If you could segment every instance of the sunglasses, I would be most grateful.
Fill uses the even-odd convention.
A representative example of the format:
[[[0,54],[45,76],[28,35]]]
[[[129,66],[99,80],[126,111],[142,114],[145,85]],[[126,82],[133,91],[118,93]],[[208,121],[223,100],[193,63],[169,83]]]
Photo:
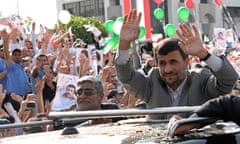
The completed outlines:
[[[81,96],[84,92],[84,95],[89,96],[91,96],[97,93],[98,92],[92,89],[87,89],[89,88],[85,89],[81,89],[77,90],[77,91],[76,95],[79,96]]]

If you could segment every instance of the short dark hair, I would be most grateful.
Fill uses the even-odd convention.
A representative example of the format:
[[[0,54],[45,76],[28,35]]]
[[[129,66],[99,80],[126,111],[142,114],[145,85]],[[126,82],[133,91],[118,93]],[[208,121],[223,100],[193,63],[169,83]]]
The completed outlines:
[[[183,51],[178,44],[180,40],[175,38],[167,38],[165,39],[160,42],[159,43],[155,48],[155,53],[156,63],[157,61],[157,55],[166,55],[171,52],[173,51],[177,51],[175,50],[179,51],[183,59],[186,60],[188,57],[188,55],[183,52]]]
[[[74,88],[75,91],[76,87],[76,86],[72,84],[68,84],[67,87],[72,88]]]
[[[21,49],[16,48],[16,50],[15,48],[12,52],[12,56],[13,55],[17,52],[21,53]]]
[[[112,98],[118,94],[118,90],[116,89],[112,89],[109,94],[108,93],[107,99],[111,99]]]
[[[88,59],[89,55],[88,57],[88,51],[86,50],[82,50],[80,53],[84,54]]]
[[[47,58],[48,59],[47,55],[43,54],[41,54],[37,56],[37,60],[38,60],[43,57]]]

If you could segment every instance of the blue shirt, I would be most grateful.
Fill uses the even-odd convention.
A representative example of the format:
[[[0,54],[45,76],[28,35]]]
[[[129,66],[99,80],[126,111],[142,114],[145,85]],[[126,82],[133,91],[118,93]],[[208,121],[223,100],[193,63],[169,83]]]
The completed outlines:
[[[8,94],[15,93],[22,96],[26,96],[30,91],[29,85],[28,78],[24,70],[23,66],[14,62],[9,66],[7,68],[7,92]]]
[[[7,71],[6,64],[5,63],[5,59],[0,58],[0,73],[6,71]],[[0,84],[2,84],[4,91],[6,89],[7,85],[7,75],[0,80]]]

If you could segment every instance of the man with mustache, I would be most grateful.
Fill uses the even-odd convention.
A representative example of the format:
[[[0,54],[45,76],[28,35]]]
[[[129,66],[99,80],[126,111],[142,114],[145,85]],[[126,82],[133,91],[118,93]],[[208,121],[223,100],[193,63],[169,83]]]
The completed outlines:
[[[103,84],[97,77],[93,76],[89,75],[91,76],[84,76],[79,79],[77,83],[76,94],[76,98],[77,106],[76,111],[83,111],[100,110],[115,109],[119,109],[118,105],[114,103],[102,103],[103,100],[105,96],[104,95],[104,89]],[[89,120],[84,123],[81,124],[83,125],[108,123],[111,122],[115,122],[122,119],[123,118],[120,117],[116,118],[109,119],[105,118],[101,118],[97,119]]]
[[[157,66],[151,70],[147,77],[144,76],[135,70],[132,65],[129,54],[129,50],[131,43],[138,39],[139,31],[139,25],[141,18],[141,13],[137,13],[136,10],[131,10],[129,14],[124,17],[124,21],[121,29],[120,36],[119,50],[118,51],[114,61],[116,68],[118,77],[130,94],[145,101],[147,104],[147,108],[165,107],[174,106],[188,106],[199,105],[214,97],[230,93],[238,78],[238,75],[232,66],[225,57],[219,57],[211,54],[204,48],[200,38],[200,35],[195,25],[192,26],[192,29],[185,24],[180,24],[177,33],[179,39],[171,38],[166,38],[160,42],[155,48],[155,57]],[[211,70],[207,69],[190,70],[188,69],[189,61],[188,55],[195,56],[207,63]],[[171,115],[165,115],[151,115],[150,118],[157,119],[170,118]],[[190,114],[182,115],[184,118]]]

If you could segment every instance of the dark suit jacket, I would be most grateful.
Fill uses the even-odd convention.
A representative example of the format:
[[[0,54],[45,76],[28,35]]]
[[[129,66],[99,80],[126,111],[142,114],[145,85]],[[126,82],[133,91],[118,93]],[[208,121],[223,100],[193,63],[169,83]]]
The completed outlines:
[[[200,109],[196,112],[198,116],[203,117],[214,117],[218,119],[221,119],[225,121],[232,121],[239,125],[240,127],[240,97],[238,96],[232,96],[226,95],[228,96],[223,96],[210,100],[202,105]]]

